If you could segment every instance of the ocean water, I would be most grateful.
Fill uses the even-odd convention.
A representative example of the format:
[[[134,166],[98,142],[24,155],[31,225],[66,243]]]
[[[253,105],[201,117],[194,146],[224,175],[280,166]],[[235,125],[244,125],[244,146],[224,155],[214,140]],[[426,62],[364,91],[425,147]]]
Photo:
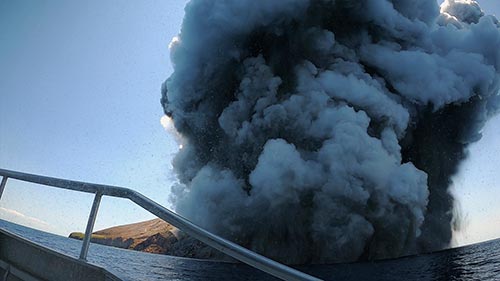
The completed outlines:
[[[326,280],[427,280],[500,280],[500,239],[477,244],[424,255],[406,257],[397,259],[373,262],[327,265],[298,266],[298,269]],[[89,262],[105,267],[125,280],[277,280],[246,265],[211,261],[204,261],[151,254],[109,247],[96,244],[91,244],[88,255]],[[64,237],[43,232],[8,222],[0,220],[0,228],[4,229],[47,247],[73,257],[78,257],[82,242]]]

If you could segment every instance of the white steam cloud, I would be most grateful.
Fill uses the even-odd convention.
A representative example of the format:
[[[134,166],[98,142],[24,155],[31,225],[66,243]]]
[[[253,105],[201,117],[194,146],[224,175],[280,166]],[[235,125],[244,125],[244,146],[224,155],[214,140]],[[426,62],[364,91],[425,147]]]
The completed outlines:
[[[175,71],[163,85],[162,105],[183,138],[184,144],[173,163],[181,183],[175,189],[177,211],[204,227],[260,253],[287,263],[319,263],[384,258],[444,248],[450,243],[453,199],[448,190],[450,179],[465,156],[466,145],[479,139],[483,123],[499,108],[500,35],[499,22],[492,16],[485,15],[473,0],[446,0],[440,8],[434,0],[330,0],[236,1],[192,0],[186,7],[186,13],[180,34],[170,45]]]

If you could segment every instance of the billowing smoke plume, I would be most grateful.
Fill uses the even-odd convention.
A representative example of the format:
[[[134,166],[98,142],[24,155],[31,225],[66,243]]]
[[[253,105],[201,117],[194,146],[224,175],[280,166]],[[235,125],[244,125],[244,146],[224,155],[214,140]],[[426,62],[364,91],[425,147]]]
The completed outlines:
[[[174,160],[180,183],[174,189],[177,211],[212,231],[272,258],[289,263],[348,261],[392,257],[446,247],[451,240],[453,199],[448,192],[451,177],[464,157],[467,144],[478,140],[483,123],[499,108],[500,26],[495,17],[485,15],[474,0],[448,0],[439,7],[435,0],[237,0],[192,0],[187,6],[181,32],[171,44],[171,57],[175,70],[163,87],[162,105],[183,137],[184,145]]]

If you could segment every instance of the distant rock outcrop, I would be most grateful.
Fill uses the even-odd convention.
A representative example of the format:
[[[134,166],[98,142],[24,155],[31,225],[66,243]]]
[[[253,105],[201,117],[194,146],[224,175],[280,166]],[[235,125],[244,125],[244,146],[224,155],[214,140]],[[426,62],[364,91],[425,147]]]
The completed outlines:
[[[229,259],[228,257],[180,231],[176,228],[160,219],[154,219],[148,221],[113,227],[92,233],[91,242],[109,246],[146,252],[184,257],[207,259]],[[82,240],[85,234],[78,232],[73,232],[68,236],[71,238]]]

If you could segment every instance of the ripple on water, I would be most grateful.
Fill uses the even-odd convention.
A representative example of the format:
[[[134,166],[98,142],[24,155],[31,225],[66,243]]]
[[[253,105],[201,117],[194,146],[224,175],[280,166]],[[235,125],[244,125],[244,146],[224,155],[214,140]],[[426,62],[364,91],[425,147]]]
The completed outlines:
[[[299,266],[298,269],[327,280],[403,280],[413,281],[450,280],[500,280],[500,239],[435,253],[383,261],[345,264]],[[99,245],[91,244],[88,256],[89,261],[107,268],[117,273],[126,280],[194,280],[277,280],[245,265],[207,261],[203,261],[138,252]],[[0,220],[0,227],[29,239],[37,243],[76,258],[79,256],[81,241],[46,233]]]

